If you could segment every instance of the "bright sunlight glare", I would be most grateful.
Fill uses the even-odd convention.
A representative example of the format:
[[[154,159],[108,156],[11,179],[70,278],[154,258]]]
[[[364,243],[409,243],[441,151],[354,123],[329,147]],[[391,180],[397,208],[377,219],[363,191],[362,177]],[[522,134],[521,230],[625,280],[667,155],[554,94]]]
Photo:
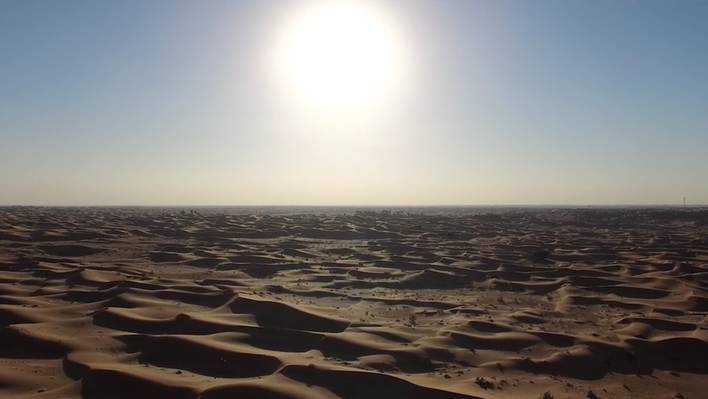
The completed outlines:
[[[403,47],[399,34],[390,18],[375,4],[363,1],[345,1],[312,2],[293,13],[287,21],[275,47],[277,57],[273,60],[280,83],[287,92],[295,95],[295,100],[314,106],[319,110],[332,112],[349,110],[373,105],[393,94],[403,73]]]

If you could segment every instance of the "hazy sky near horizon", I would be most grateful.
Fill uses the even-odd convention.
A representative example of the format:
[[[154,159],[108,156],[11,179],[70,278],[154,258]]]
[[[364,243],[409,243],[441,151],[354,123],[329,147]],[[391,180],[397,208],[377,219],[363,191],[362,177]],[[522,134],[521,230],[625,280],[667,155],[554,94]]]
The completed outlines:
[[[689,203],[708,204],[708,1],[601,0],[597,1],[488,1],[384,0],[372,3],[394,30],[403,55],[396,62],[397,92],[354,111],[302,106],[273,74],[271,51],[304,1],[267,0],[235,1],[72,1],[0,0],[0,204],[67,205],[267,205],[600,204],[678,204],[685,195]]]

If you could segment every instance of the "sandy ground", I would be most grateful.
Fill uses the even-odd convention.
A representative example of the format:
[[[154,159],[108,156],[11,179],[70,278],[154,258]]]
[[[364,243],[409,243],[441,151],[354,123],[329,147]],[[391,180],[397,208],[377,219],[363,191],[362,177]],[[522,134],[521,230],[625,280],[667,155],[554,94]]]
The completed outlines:
[[[707,398],[708,388],[708,210],[518,210],[489,215],[376,213],[340,214],[225,214],[205,210],[4,208],[0,210],[0,398],[171,398],[297,399],[432,398]]]

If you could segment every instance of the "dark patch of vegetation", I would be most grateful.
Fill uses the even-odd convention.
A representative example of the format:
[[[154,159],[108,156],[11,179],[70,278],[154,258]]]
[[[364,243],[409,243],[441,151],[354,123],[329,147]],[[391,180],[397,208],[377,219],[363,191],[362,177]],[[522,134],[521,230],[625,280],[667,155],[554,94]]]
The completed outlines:
[[[478,377],[475,379],[475,383],[483,389],[487,390],[488,389],[495,389],[495,384],[492,382],[488,380],[483,377]]]

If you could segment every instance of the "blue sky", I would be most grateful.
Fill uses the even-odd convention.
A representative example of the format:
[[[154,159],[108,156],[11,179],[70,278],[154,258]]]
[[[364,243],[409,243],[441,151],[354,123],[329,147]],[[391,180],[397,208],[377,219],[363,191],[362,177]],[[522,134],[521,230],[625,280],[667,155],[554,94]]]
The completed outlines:
[[[708,1],[382,1],[375,4],[395,23],[409,53],[406,97],[380,104],[366,116],[327,115],[305,116],[282,99],[283,91],[275,88],[263,61],[286,16],[299,6],[298,1],[2,1],[0,8],[0,204],[88,205],[299,204],[412,204],[678,204],[685,195],[689,203],[708,203]]]

